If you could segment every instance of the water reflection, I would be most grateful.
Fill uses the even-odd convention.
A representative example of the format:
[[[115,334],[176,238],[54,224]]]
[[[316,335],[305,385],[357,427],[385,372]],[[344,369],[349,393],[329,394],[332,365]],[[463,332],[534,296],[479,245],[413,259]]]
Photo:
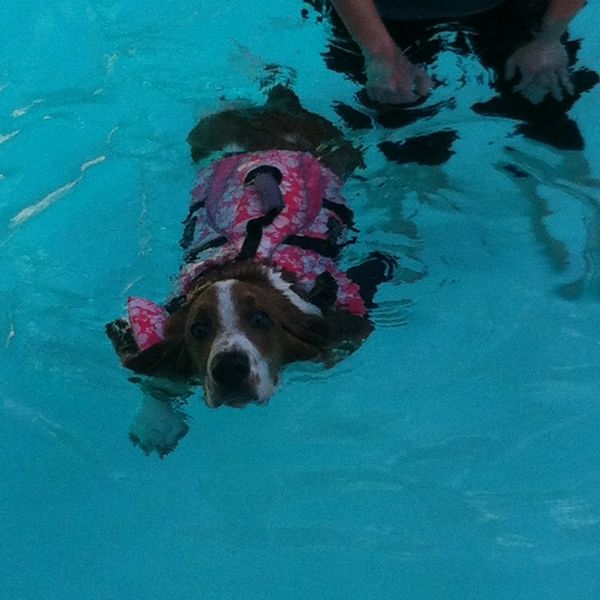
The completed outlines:
[[[600,295],[600,207],[599,203],[600,181],[593,176],[588,161],[582,152],[562,152],[556,151],[541,157],[534,147],[523,144],[506,147],[506,162],[502,165],[511,175],[521,198],[528,204],[532,234],[550,265],[566,282],[557,285],[557,291],[566,299],[576,299],[588,295],[597,299]]]
[[[368,128],[374,125],[396,129],[444,115],[475,93],[477,89],[493,92],[493,97],[473,102],[472,110],[481,116],[512,119],[517,122],[514,128],[515,133],[560,149],[579,150],[584,147],[584,140],[576,122],[567,114],[580,97],[595,86],[599,79],[597,73],[585,67],[577,67],[572,75],[574,94],[566,94],[559,102],[547,96],[541,104],[533,105],[521,95],[513,91],[514,82],[505,80],[504,71],[506,60],[513,50],[530,39],[531,32],[540,21],[545,9],[545,2],[504,2],[501,7],[463,19],[459,22],[427,20],[405,21],[386,21],[386,28],[414,64],[425,64],[437,85],[430,97],[410,106],[390,106],[371,101],[362,90],[357,94],[361,104],[354,106],[335,100],[334,107],[347,126],[353,129]],[[327,68],[344,74],[358,84],[365,84],[364,61],[360,48],[349,35],[340,19],[319,0],[305,0],[320,14],[326,17],[331,29],[330,40],[323,55]],[[430,156],[449,158],[447,137],[429,137]],[[564,39],[570,67],[574,68],[581,45],[579,40]],[[388,144],[381,149],[389,160],[398,160]],[[406,140],[402,160],[407,163],[410,151]],[[475,85],[467,86],[471,80]]]

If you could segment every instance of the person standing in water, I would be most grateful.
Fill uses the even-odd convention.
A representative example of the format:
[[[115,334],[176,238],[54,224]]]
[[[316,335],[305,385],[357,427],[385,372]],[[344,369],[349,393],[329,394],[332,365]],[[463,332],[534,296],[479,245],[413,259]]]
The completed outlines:
[[[365,88],[358,98],[371,111],[368,115],[353,107],[336,101],[336,110],[351,128],[368,127],[372,118],[384,127],[397,128],[423,117],[431,117],[444,107],[444,103],[421,105],[438,82],[434,82],[427,69],[443,51],[476,57],[480,64],[493,74],[489,84],[496,93],[489,101],[475,103],[471,109],[478,114],[512,119],[518,122],[517,131],[523,135],[562,149],[581,149],[584,143],[578,125],[566,114],[581,95],[596,85],[599,78],[595,72],[583,67],[572,70],[581,41],[568,39],[567,26],[586,4],[585,0],[329,0],[304,0],[322,15],[327,15],[332,25],[332,34],[324,58],[328,68],[345,74]]]
[[[428,94],[432,86],[432,82],[425,69],[412,63],[403,51],[402,36],[395,35],[395,23],[404,21],[445,20],[460,19],[474,15],[497,17],[509,3],[495,0],[358,0],[330,0],[352,37],[360,46],[365,60],[366,90],[372,99],[386,103],[411,103]],[[538,104],[548,95],[560,102],[565,94],[573,94],[574,90],[569,75],[569,57],[561,39],[572,19],[586,4],[585,0],[550,0],[546,2],[517,2],[512,12],[514,29],[504,41],[506,45],[512,38],[514,49],[505,58],[503,77],[511,81],[518,73],[521,79],[514,88],[534,104]],[[531,9],[538,5],[538,16],[532,23]]]

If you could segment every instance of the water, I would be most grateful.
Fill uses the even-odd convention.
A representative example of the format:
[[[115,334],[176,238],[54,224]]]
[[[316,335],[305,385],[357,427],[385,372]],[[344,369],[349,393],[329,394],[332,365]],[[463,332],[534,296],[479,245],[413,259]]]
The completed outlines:
[[[587,144],[582,152],[560,151],[512,134],[512,121],[475,116],[469,106],[490,97],[485,74],[460,57],[444,54],[433,68],[450,82],[436,91],[432,103],[456,97],[455,106],[401,130],[374,129],[347,133],[366,148],[366,181],[350,180],[347,189],[361,227],[360,242],[348,253],[348,262],[376,247],[398,255],[403,269],[395,282],[380,289],[375,332],[359,352],[332,370],[302,364],[289,370],[269,407],[208,411],[197,397],[185,408],[191,431],[168,458],[146,457],[127,437],[143,394],[119,367],[103,331],[104,323],[120,314],[127,292],[163,299],[181,260],[177,242],[194,173],[184,139],[200,114],[244,100],[259,102],[264,63],[282,64],[278,77],[291,78],[305,106],[340,124],[332,100],[357,106],[354,84],[325,68],[320,55],[328,32],[312,13],[303,21],[298,3],[287,0],[262,9],[254,3],[145,2],[143,8],[118,1],[71,0],[43,5],[24,1],[0,9],[4,38],[0,71],[0,474],[0,596],[7,598],[217,598],[596,599],[600,593],[600,458],[598,392],[600,292],[598,88],[583,96],[571,111]],[[446,128],[459,131],[453,155],[443,166],[394,165],[385,161],[376,145]],[[598,70],[597,6],[591,6],[572,26],[573,37],[584,37],[580,62]],[[452,83],[467,71],[468,84]],[[515,166],[530,176],[515,179]]]

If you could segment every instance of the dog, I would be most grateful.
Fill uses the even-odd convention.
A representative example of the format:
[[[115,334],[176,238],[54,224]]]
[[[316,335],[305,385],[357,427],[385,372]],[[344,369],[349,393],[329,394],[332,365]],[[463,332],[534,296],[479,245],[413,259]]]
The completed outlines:
[[[315,360],[331,365],[360,346],[374,328],[368,316],[378,284],[392,279],[396,259],[377,252],[362,263],[343,272],[337,265],[341,250],[352,241],[347,235],[355,232],[353,214],[341,192],[343,181],[355,168],[362,166],[362,153],[343,138],[342,133],[322,117],[303,109],[293,91],[278,85],[271,90],[265,105],[244,111],[232,110],[205,117],[189,135],[193,159],[217,157],[198,174],[181,242],[185,257],[172,296],[162,306],[138,297],[128,299],[129,318],[108,323],[106,330],[124,366],[139,375],[185,382],[203,382],[205,403],[210,407],[243,407],[251,403],[266,404],[275,390],[283,366],[296,361]]]

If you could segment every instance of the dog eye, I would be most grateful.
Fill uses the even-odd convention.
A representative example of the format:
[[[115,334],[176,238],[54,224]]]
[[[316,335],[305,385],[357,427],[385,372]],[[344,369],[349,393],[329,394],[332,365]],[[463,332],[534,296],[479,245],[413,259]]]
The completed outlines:
[[[263,311],[255,311],[250,315],[249,320],[250,324],[255,328],[264,330],[269,327],[271,323],[271,319],[267,313]]]
[[[192,324],[190,328],[190,332],[195,339],[201,339],[205,337],[209,334],[210,330],[210,322],[207,320],[203,320],[201,321],[197,321]]]

